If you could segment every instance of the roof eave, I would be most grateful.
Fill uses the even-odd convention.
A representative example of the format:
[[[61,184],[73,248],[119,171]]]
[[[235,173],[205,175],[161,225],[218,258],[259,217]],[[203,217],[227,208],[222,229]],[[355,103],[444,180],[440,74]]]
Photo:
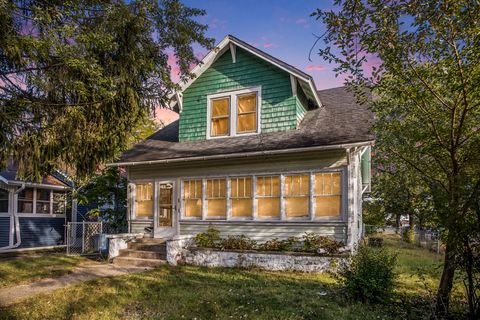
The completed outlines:
[[[131,166],[140,165],[161,164],[196,161],[209,160],[224,159],[239,158],[252,157],[266,155],[276,155],[309,151],[333,150],[338,149],[345,149],[362,146],[370,145],[374,145],[374,140],[367,140],[358,142],[339,144],[297,148],[293,148],[274,150],[257,151],[241,153],[234,153],[205,156],[188,157],[141,161],[119,162],[106,164],[108,167]]]

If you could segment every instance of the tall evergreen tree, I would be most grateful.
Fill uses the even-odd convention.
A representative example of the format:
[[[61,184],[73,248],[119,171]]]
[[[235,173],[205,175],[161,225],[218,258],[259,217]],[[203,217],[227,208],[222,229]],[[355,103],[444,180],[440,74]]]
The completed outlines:
[[[93,172],[100,163],[111,160],[129,144],[130,138],[149,115],[151,108],[158,105],[168,105],[168,98],[176,86],[170,78],[169,54],[175,56],[180,72],[181,81],[190,78],[189,67],[198,62],[192,46],[211,48],[213,42],[203,34],[208,27],[197,22],[196,17],[204,15],[205,11],[186,7],[177,0],[90,0],[86,1],[70,0],[0,0],[0,167],[4,166],[10,157],[18,162],[20,171],[26,178],[38,178],[60,164],[73,168],[78,176],[84,176]]]

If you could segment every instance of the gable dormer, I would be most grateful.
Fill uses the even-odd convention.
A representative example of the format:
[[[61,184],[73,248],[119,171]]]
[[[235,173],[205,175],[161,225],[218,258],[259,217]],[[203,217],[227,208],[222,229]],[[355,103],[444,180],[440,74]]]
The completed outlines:
[[[296,129],[309,109],[321,106],[312,78],[299,70],[231,36],[226,36],[215,49],[211,51],[193,71],[196,78],[182,85],[182,92],[176,95],[180,106],[179,133],[179,141],[203,140],[292,130]]]

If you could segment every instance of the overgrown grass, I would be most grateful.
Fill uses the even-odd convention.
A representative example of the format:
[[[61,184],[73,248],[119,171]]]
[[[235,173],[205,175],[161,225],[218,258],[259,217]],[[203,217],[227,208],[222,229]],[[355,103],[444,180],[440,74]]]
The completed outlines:
[[[327,274],[312,274],[288,272],[269,272],[253,269],[249,270],[229,269],[211,269],[188,266],[174,267],[164,266],[150,271],[113,278],[105,278],[80,284],[66,289],[58,290],[50,294],[38,296],[3,310],[2,319],[196,319],[377,319],[427,319],[430,313],[429,287],[435,288],[441,271],[438,267],[441,263],[440,257],[423,249],[405,244],[395,237],[390,237],[386,239],[386,246],[397,251],[399,264],[397,270],[399,277],[394,301],[388,305],[369,305],[347,300],[334,277]],[[426,288],[422,283],[425,279],[427,283]]]
[[[21,257],[0,261],[0,287],[4,287],[27,283],[44,278],[57,277],[70,273],[74,267],[85,260],[85,258],[77,256],[68,256],[57,254],[35,257]]]

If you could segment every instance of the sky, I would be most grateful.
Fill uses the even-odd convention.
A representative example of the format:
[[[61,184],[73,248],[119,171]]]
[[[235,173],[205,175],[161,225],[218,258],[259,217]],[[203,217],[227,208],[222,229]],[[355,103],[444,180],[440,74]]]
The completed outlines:
[[[313,34],[320,35],[325,31],[322,23],[309,16],[316,8],[327,9],[332,7],[332,0],[218,0],[181,0],[187,6],[206,10],[206,15],[197,19],[202,23],[208,25],[207,36],[215,39],[217,45],[228,33],[303,71],[312,76],[318,90],[343,86],[343,78],[337,78],[332,70],[335,66],[327,64],[318,54],[318,45],[323,45],[322,41],[318,42],[317,47],[313,50],[309,61],[309,52],[316,39]],[[202,49],[196,51],[197,57],[202,57],[208,52]],[[170,117],[165,121],[170,122]]]

